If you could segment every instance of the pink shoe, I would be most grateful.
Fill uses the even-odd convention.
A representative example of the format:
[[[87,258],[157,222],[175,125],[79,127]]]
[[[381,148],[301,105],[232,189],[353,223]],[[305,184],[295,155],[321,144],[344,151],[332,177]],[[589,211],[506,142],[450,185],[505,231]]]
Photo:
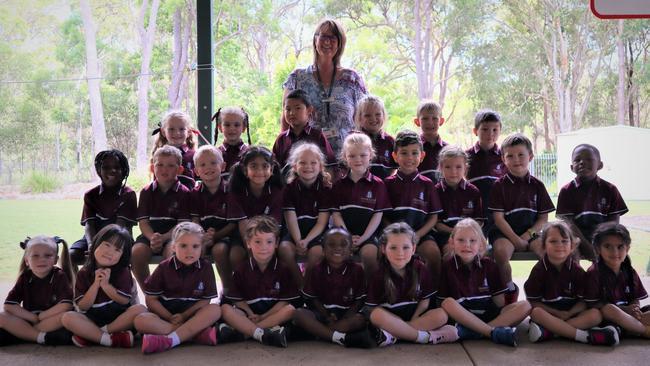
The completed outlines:
[[[117,348],[132,348],[134,344],[134,337],[131,331],[124,331],[120,332],[115,332],[110,335],[112,343],[110,347]]]
[[[430,337],[429,342],[433,344],[446,343],[451,343],[456,341],[459,339],[457,327],[450,325],[445,325],[435,330],[430,330],[429,333]]]
[[[162,335],[144,334],[142,340],[142,352],[145,354],[156,353],[166,351],[172,347],[172,340],[166,336]]]
[[[217,345],[217,334],[216,330],[214,326],[209,327],[204,329],[196,335],[193,339],[195,343],[204,345],[213,346]]]
[[[92,342],[81,337],[76,335],[73,335],[72,337],[72,341],[74,345],[80,348],[85,348],[91,345],[93,343]]]

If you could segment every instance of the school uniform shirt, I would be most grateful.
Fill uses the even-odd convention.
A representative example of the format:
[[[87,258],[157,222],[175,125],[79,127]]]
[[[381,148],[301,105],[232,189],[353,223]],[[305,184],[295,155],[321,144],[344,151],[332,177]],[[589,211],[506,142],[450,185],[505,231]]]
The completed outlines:
[[[243,155],[248,149],[249,146],[242,141],[241,141],[236,145],[230,145],[225,142],[217,148],[221,151],[225,163],[224,170],[221,176],[223,180],[228,180],[230,176],[230,171],[233,165],[234,165],[240,161]]]
[[[283,193],[283,211],[294,211],[296,215],[301,235],[304,238],[311,230],[317,222],[318,215],[323,212],[329,212],[332,208],[332,189],[325,186],[320,176],[312,185],[311,187],[307,187],[297,178],[286,186]]]
[[[190,194],[190,216],[193,218],[199,218],[200,223],[204,230],[212,228],[218,231],[224,227],[230,222],[240,220],[244,218],[244,213],[238,210],[239,205],[232,203],[232,197],[227,191],[227,184],[222,180],[216,192],[213,195],[208,188],[203,183],[199,183]]]
[[[437,141],[433,143],[426,140],[422,134],[420,138],[423,144],[423,151],[425,152],[425,156],[423,160],[420,164],[418,168],[421,174],[432,180],[434,183],[438,183],[439,169],[439,154],[444,146],[448,145],[448,143],[444,141],[439,137]]]
[[[334,205],[334,211],[340,212],[347,229],[353,235],[363,235],[374,213],[387,211],[391,209],[385,185],[382,180],[372,174],[368,171],[365,176],[360,179],[355,183],[350,177],[349,173],[335,184],[333,189]]]
[[[507,292],[507,286],[501,277],[497,266],[493,259],[486,257],[478,257],[469,265],[464,265],[462,259],[455,255],[444,261],[442,265],[439,289],[437,295],[438,299],[443,300],[449,297],[454,298],[461,305],[465,308],[473,312],[480,313],[485,310],[495,306],[492,297]]]
[[[568,310],[583,299],[585,283],[585,272],[578,262],[571,257],[567,258],[559,270],[550,262],[546,255],[536,263],[524,285],[526,296],[528,301],[536,301],[559,310]]]
[[[285,301],[290,302],[300,298],[299,292],[291,274],[287,268],[279,262],[278,258],[273,256],[264,271],[261,271],[257,263],[250,255],[247,261],[243,262],[233,273],[233,286],[226,295],[227,299],[233,302],[245,301],[256,314],[263,314],[275,305],[278,301]]]
[[[313,143],[320,148],[325,157],[327,166],[334,165],[336,164],[336,159],[333,151],[327,139],[321,130],[308,125],[303,128],[302,132],[298,136],[294,133],[293,128],[280,132],[273,146],[273,154],[283,171],[283,172],[289,168],[286,165],[288,161],[291,148],[298,142],[306,142]]]
[[[272,217],[281,225],[283,221],[282,207],[283,199],[283,188],[266,184],[262,191],[262,195],[258,198],[250,192],[248,187],[245,187],[242,192],[231,192],[234,212],[242,212],[245,219],[260,215],[267,215]]]
[[[180,174],[192,179],[195,179],[194,170],[194,163],[193,158],[196,150],[190,148],[186,145],[182,145],[182,146],[177,148],[181,151],[182,161],[183,172]]]
[[[201,258],[190,265],[186,265],[181,262],[174,256],[161,262],[156,269],[145,281],[143,292],[147,295],[157,296],[161,299],[161,303],[169,310],[165,305],[169,303],[177,306],[179,303],[183,304],[182,308],[189,308],[197,302],[201,300],[208,300],[218,296],[215,276],[211,264],[208,260]]]
[[[119,269],[111,268],[110,284],[116,289],[117,293],[129,299],[132,297],[133,280],[131,276],[131,273],[128,267]],[[94,281],[94,271],[89,271],[87,267],[82,267],[78,272],[75,284],[74,299],[75,303],[78,303],[88,290]],[[104,307],[113,304],[118,304],[108,296],[100,287],[98,290],[94,303],[92,306],[93,310],[99,310]]]
[[[20,275],[16,283],[7,296],[4,303],[6,305],[20,305],[26,310],[36,314],[45,311],[58,304],[63,303],[67,303],[72,304],[72,292],[71,283],[64,271],[55,266],[50,273],[42,279],[34,275],[31,270],[27,269]]]
[[[468,156],[468,163],[467,178],[469,182],[476,186],[481,193],[484,208],[487,209],[489,202],[489,194],[492,186],[497,179],[503,176],[508,172],[502,160],[502,154],[500,148],[495,144],[490,150],[483,151],[477,141],[474,146],[470,147],[466,152]]]
[[[455,189],[449,186],[443,178],[441,181],[436,184],[435,189],[439,197],[442,207],[442,211],[438,217],[438,221],[450,227],[454,227],[458,222],[465,218],[472,218],[479,222],[486,220],[482,206],[481,194],[477,188],[463,178]]]
[[[134,225],[138,222],[136,220],[137,208],[136,193],[129,187],[117,187],[109,188],[101,184],[84,193],[84,203],[81,220],[81,225],[84,226],[89,222],[93,222],[97,231],[110,224],[116,223],[118,218],[124,220],[127,224]]]
[[[141,190],[140,199],[137,211],[137,220],[148,219],[153,231],[159,233],[165,233],[172,229],[179,221],[186,221],[190,220],[189,207],[190,192],[178,179],[168,191],[163,193],[160,189],[156,180],[154,181]]]
[[[364,273],[362,266],[354,261],[350,260],[345,263],[338,269],[330,267],[324,259],[317,265],[308,269],[304,286],[301,292],[305,299],[316,299],[320,301],[326,309],[347,310],[359,300],[365,299],[367,292]]]
[[[402,277],[395,273],[387,262],[383,261],[379,269],[375,274],[369,284],[366,305],[372,307],[380,306],[406,320],[411,318],[420,301],[430,298],[436,294],[431,275],[425,264],[419,259],[413,258],[409,264],[405,267],[405,276]],[[384,281],[384,275],[387,270],[395,287],[396,298],[393,302],[387,297]],[[415,296],[410,296],[409,292],[412,286],[414,280],[412,277],[411,266],[414,266],[419,278],[416,287]]]
[[[517,235],[521,235],[533,225],[537,219],[539,214],[549,213],[556,210],[547,191],[543,183],[528,173],[525,177],[516,177],[508,173],[506,175],[498,179],[494,184],[491,190],[488,209],[493,212],[503,212],[506,221]]]
[[[593,304],[598,302],[611,303],[620,306],[626,306],[636,301],[646,299],[648,295],[637,273],[633,268],[628,272],[621,269],[617,275],[608,267],[603,264],[594,263],[590,267],[587,272],[586,276],[584,297],[586,302]]]
[[[623,215],[629,211],[621,195],[616,187],[612,184],[598,177],[589,182],[584,182],[577,178],[568,183],[562,187],[559,193],[558,200],[557,215],[559,216],[571,218],[585,236],[587,238],[591,238],[593,232],[598,224],[608,221],[608,217],[615,215]]]
[[[391,175],[394,170],[398,167],[397,163],[393,159],[392,154],[394,147],[394,138],[384,131],[381,131],[374,135],[369,133],[362,129],[362,132],[371,138],[372,145],[375,151],[375,156],[370,165],[370,172],[378,178],[383,179]]]
[[[389,177],[384,180],[392,209],[386,212],[387,217],[390,222],[396,222],[403,221],[416,230],[422,227],[431,215],[442,213],[442,206],[434,184],[430,179],[425,177],[418,172],[407,175],[398,170],[395,175]]]

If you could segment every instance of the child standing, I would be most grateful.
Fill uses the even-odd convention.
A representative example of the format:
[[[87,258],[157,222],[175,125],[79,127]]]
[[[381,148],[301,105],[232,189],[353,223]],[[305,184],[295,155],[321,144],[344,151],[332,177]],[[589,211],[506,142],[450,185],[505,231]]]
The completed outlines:
[[[383,102],[379,97],[368,95],[362,98],[358,103],[355,112],[354,119],[357,126],[361,131],[370,137],[375,154],[370,167],[370,172],[379,178],[383,179],[393,174],[397,165],[393,159],[394,140],[393,137],[386,133],[383,128],[387,115]]]
[[[228,180],[230,176],[230,171],[233,166],[240,161],[242,156],[251,144],[249,128],[249,119],[247,114],[241,107],[227,106],[219,109],[213,117],[217,125],[215,131],[214,140],[217,144],[219,130],[224,136],[223,143],[218,148],[222,153],[225,163],[222,176],[224,180]],[[245,130],[247,132],[248,144],[244,143],[241,136]]]
[[[0,344],[5,345],[23,340],[49,345],[58,345],[71,344],[71,333],[63,328],[61,318],[66,311],[72,310],[72,279],[74,275],[74,268],[71,263],[66,242],[58,237],[37,236],[20,243],[24,253],[20,265],[20,273],[16,283],[9,293],[4,304],[4,312],[0,313]],[[59,258],[59,243],[63,247],[61,253],[60,267],[55,266]]]
[[[387,212],[385,221],[389,223],[398,222],[405,222],[414,229],[417,241],[417,253],[423,256],[434,278],[437,278],[440,271],[441,253],[432,235],[432,230],[436,223],[438,215],[442,212],[442,207],[433,182],[418,172],[418,166],[425,156],[422,143],[417,133],[407,130],[399,132],[396,137],[393,157],[399,166],[396,174],[386,178],[385,183],[390,201],[393,209]]]
[[[483,232],[488,233],[490,228],[493,224],[493,220],[492,215],[488,212],[490,191],[492,186],[496,180],[506,174],[507,171],[502,159],[501,151],[497,143],[502,129],[502,124],[500,115],[495,111],[488,109],[478,110],[475,116],[473,132],[478,138],[478,141],[466,151],[468,158],[468,164],[467,177],[468,181],[476,186],[481,193],[482,204],[484,211],[483,215],[487,218],[487,222],[483,226]]]
[[[539,232],[548,220],[548,213],[552,212],[555,208],[543,183],[529,174],[528,166],[533,157],[532,144],[530,140],[522,134],[517,133],[509,136],[503,141],[501,148],[504,163],[508,169],[508,173],[495,182],[490,193],[490,204],[489,209],[493,214],[495,225],[490,231],[489,240],[493,247],[494,257],[500,269],[502,278],[508,287],[506,298],[506,304],[515,302],[518,297],[518,287],[512,282],[511,269],[509,261],[514,251],[533,251],[539,258],[543,257],[542,243],[539,239]]]
[[[457,223],[454,227],[450,239],[450,258],[444,262],[443,267],[438,297],[442,302],[442,308],[455,320],[460,340],[479,339],[486,337],[498,344],[517,346],[517,341],[515,331],[518,324],[530,314],[530,304],[524,300],[506,306],[503,293],[507,290],[505,284],[501,279],[496,263],[490,257],[483,257],[486,251],[487,243],[480,226],[476,221],[470,218],[466,218]]]
[[[230,248],[236,242],[240,247],[239,236],[236,230],[236,224],[232,221],[243,218],[243,213],[234,211],[238,205],[232,204],[231,197],[227,192],[227,184],[223,181],[221,174],[224,163],[221,152],[215,147],[211,145],[206,145],[199,148],[194,156],[196,174],[200,178],[200,182],[190,194],[190,214],[194,223],[200,224],[205,232],[202,236],[204,254],[211,253],[214,259],[224,289],[230,288],[232,280],[231,275],[232,271],[229,258]]]
[[[353,252],[359,252],[368,279],[377,269],[378,243],[377,239],[382,218],[383,212],[390,209],[390,204],[385,186],[382,180],[372,174],[369,170],[370,162],[374,156],[374,152],[370,138],[366,134],[352,133],[345,138],[340,156],[349,169],[348,173],[334,185],[333,193],[334,201],[334,210],[332,214],[334,226],[344,228],[353,235]]]
[[[179,180],[177,176],[182,171],[181,162],[182,158],[179,150],[171,146],[162,146],[154,154],[154,181],[141,190],[137,214],[137,218],[142,234],[137,237],[133,248],[132,258],[133,272],[141,288],[143,288],[145,279],[149,274],[148,264],[152,254],[161,254],[165,258],[170,257],[172,253],[169,243],[171,236],[171,231],[179,221],[189,221],[189,190]]]
[[[366,284],[364,280],[362,267],[351,259],[352,236],[342,228],[333,228],[324,235],[323,241],[325,260],[314,266],[308,267],[305,284],[302,293],[309,307],[296,309],[293,319],[295,324],[323,340],[329,340],[333,343],[348,347],[370,348],[373,342],[366,328],[366,320],[360,312],[366,296]]]
[[[580,342],[596,345],[616,345],[620,342],[617,330],[612,326],[601,328],[594,328],[603,320],[600,311],[594,308],[588,309],[582,298],[584,293],[585,283],[585,272],[580,266],[579,262],[574,259],[572,254],[578,245],[577,241],[566,224],[560,221],[556,221],[547,225],[542,233],[542,247],[545,251],[545,255],[532,269],[529,277],[524,286],[527,298],[533,307],[530,317],[529,337],[531,342],[538,342],[552,338],[557,335]]]
[[[605,222],[618,222],[620,216],[628,212],[628,208],[618,190],[614,185],[598,177],[597,173],[603,166],[599,151],[595,146],[587,144],[580,144],[573,149],[572,156],[571,170],[576,174],[576,178],[561,188],[558,198],[557,214],[571,224],[575,235],[580,239],[580,253],[586,259],[595,260],[594,251],[591,240],[594,231],[599,224]]]
[[[436,184],[441,176],[438,170],[438,156],[442,148],[448,144],[441,139],[439,132],[439,127],[442,126],[445,120],[442,116],[441,108],[436,102],[425,100],[418,105],[416,117],[413,122],[421,129],[421,137],[425,154],[425,157],[419,166],[420,173],[430,179]]]
[[[650,311],[640,308],[639,301],[649,297],[637,273],[632,266],[629,255],[631,240],[629,232],[623,225],[612,222],[607,222],[598,226],[594,233],[594,245],[599,258],[588,270],[586,279],[585,299],[587,304],[600,309],[605,320],[619,326],[629,333],[635,335],[640,335],[646,338],[650,338]]]
[[[290,127],[285,131],[280,132],[273,146],[273,154],[283,173],[287,172],[291,167],[288,162],[291,149],[300,141],[310,142],[318,146],[326,158],[328,167],[334,165],[336,162],[335,156],[329,143],[322,131],[310,125],[311,116],[313,112],[313,108],[306,93],[302,89],[297,89],[290,92],[285,98],[284,113],[284,117]]]
[[[331,207],[331,189],[332,185],[330,175],[324,170],[325,158],[322,152],[317,145],[310,143],[300,143],[292,148],[288,163],[291,169],[287,185],[284,190],[284,198],[283,207],[285,223],[288,231],[282,239],[278,251],[278,256],[286,266],[290,269],[299,288],[302,288],[302,274],[296,262],[296,254],[308,258],[308,266],[314,265],[321,261],[323,255],[322,244],[322,235],[328,224]]]
[[[143,334],[142,352],[146,354],[165,351],[191,339],[196,343],[214,346],[217,342],[216,329],[213,325],[221,316],[221,310],[218,304],[210,304],[210,299],[217,297],[217,290],[215,276],[210,262],[201,257],[203,228],[195,223],[182,222],[175,227],[172,234],[172,246],[176,255],[161,262],[145,283],[146,304],[150,311],[137,316],[134,321],[136,329]]]
[[[61,320],[63,325],[74,334],[72,340],[75,345],[83,348],[95,343],[103,346],[128,348],[133,347],[133,335],[131,331],[134,318],[147,310],[143,305],[132,305],[132,295],[133,281],[129,268],[132,240],[131,236],[127,230],[117,225],[112,224],[105,227],[94,237],[87,263],[82,268],[77,275],[75,286],[75,302],[80,312],[70,311],[64,314]]]
[[[181,170],[178,174],[182,183],[190,189],[194,187],[194,166],[193,157],[195,150],[196,144],[194,136],[195,132],[191,125],[191,121],[190,117],[187,113],[176,110],[171,110],[163,118],[158,128],[154,130],[153,135],[157,135],[152,153],[152,163],[155,158],[156,151],[163,146],[168,145],[172,146],[178,149],[182,157]]]
[[[435,228],[434,238],[444,253],[451,233],[456,224],[461,220],[465,218],[471,218],[482,224],[485,220],[484,212],[482,206],[481,194],[477,188],[465,179],[465,175],[467,164],[467,155],[461,148],[455,145],[447,145],[441,151],[439,157],[440,170],[442,174],[442,180],[436,184],[435,189],[440,198],[442,206],[442,211],[439,215]]]
[[[273,218],[266,216],[256,216],[249,220],[244,238],[251,255],[247,262],[241,264],[235,271],[233,275],[234,286],[226,296],[228,300],[233,301],[234,305],[223,305],[223,318],[227,324],[220,325],[218,339],[222,342],[243,340],[243,336],[251,337],[263,344],[281,347],[287,347],[285,328],[281,325],[291,320],[295,309],[290,302],[299,298],[298,290],[288,269],[281,264],[275,255],[278,244],[278,225]]]
[[[89,244],[96,233],[108,224],[117,224],[131,231],[132,226],[136,224],[136,211],[137,207],[136,194],[126,183],[130,171],[128,160],[121,151],[113,149],[102,151],[96,155],[94,164],[97,175],[101,178],[101,183],[84,194],[84,203],[81,220],[81,224],[85,227],[84,237],[74,243],[70,249],[70,257],[76,266],[84,263]]]
[[[453,342],[457,340],[458,336],[456,328],[450,325],[446,325],[448,318],[446,313],[442,308],[430,309],[430,300],[435,293],[431,276],[425,265],[413,256],[415,252],[415,233],[407,224],[399,222],[389,225],[384,231],[381,239],[382,257],[382,265],[370,283],[366,305],[371,308],[370,313],[370,322],[379,329],[378,346],[383,347],[393,344],[399,339],[425,344],[430,343],[435,344]]]

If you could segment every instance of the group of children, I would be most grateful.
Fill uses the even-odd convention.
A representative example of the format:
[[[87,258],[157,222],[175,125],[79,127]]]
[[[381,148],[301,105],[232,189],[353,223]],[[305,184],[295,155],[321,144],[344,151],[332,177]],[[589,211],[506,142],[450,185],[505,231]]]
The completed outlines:
[[[388,346],[398,339],[420,343],[442,343],[486,337],[500,344],[517,345],[514,327],[530,315],[529,340],[536,342],[558,336],[598,345],[617,345],[621,332],[650,337],[650,312],[638,306],[646,293],[627,256],[631,242],[628,231],[617,220],[628,209],[614,186],[596,176],[602,165],[597,148],[584,144],[574,148],[571,167],[577,177],[560,191],[557,214],[566,221],[547,223],[554,206],[542,182],[530,175],[528,166],[533,157],[531,141],[521,134],[510,135],[497,147],[502,121],[496,111],[478,111],[473,130],[479,141],[467,150],[443,142],[437,131],[444,122],[438,104],[423,101],[414,120],[421,133],[405,130],[392,137],[382,129],[387,114],[380,99],[369,95],[360,101],[354,117],[359,131],[346,136],[338,161],[322,132],[310,126],[311,106],[304,92],[297,90],[287,96],[283,110],[290,128],[280,133],[272,150],[244,143],[241,136],[248,128],[248,115],[239,107],[225,107],[216,112],[217,132],[225,135],[223,145],[195,147],[189,116],[173,111],[162,120],[152,156],[154,180],[140,192],[139,203],[126,182],[129,172],[128,160],[119,150],[102,151],[94,161],[101,184],[85,194],[82,221],[86,234],[68,250],[64,240],[40,236],[25,241],[20,277],[5,302],[5,312],[0,315],[0,337],[3,345],[20,339],[41,343],[133,347],[133,328],[142,335],[143,353],[161,352],[187,341],[213,345],[251,338],[265,344],[283,347],[301,331],[346,347]],[[527,301],[518,301],[518,288],[512,281],[509,261],[514,251],[533,251],[540,257],[525,285]],[[206,254],[212,255],[223,287],[220,306],[210,301],[218,296],[215,276]],[[578,244],[583,258],[596,260],[587,273],[579,265]],[[165,258],[151,275],[147,266],[155,253]],[[137,303],[137,288],[130,272],[146,295],[146,306]],[[142,233],[133,241],[131,227],[137,222]],[[299,266],[297,257],[307,258],[305,269]],[[73,262],[79,263],[86,262],[77,274]],[[55,266],[61,245],[61,268]],[[488,236],[494,260],[488,255]]]

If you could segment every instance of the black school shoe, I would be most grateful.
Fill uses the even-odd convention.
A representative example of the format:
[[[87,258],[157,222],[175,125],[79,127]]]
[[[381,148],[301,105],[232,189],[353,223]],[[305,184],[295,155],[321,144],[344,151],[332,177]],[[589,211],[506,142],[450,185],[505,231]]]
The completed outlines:
[[[276,326],[276,327],[264,329],[264,333],[262,337],[262,344],[285,348],[287,347],[287,340],[285,328],[280,326]]]
[[[241,342],[245,340],[245,336],[241,333],[236,330],[225,323],[222,323],[217,326],[217,338],[219,344],[237,342]]]
[[[64,345],[72,345],[72,339],[73,333],[64,328],[45,333],[45,337],[44,344],[53,346]]]
[[[367,329],[351,333],[346,333],[343,343],[345,347],[352,348],[363,348],[365,349],[374,347],[377,343]]]
[[[25,342],[24,341],[17,337],[16,337],[7,331],[3,329],[0,329],[0,346],[4,346],[13,345],[21,343]]]

